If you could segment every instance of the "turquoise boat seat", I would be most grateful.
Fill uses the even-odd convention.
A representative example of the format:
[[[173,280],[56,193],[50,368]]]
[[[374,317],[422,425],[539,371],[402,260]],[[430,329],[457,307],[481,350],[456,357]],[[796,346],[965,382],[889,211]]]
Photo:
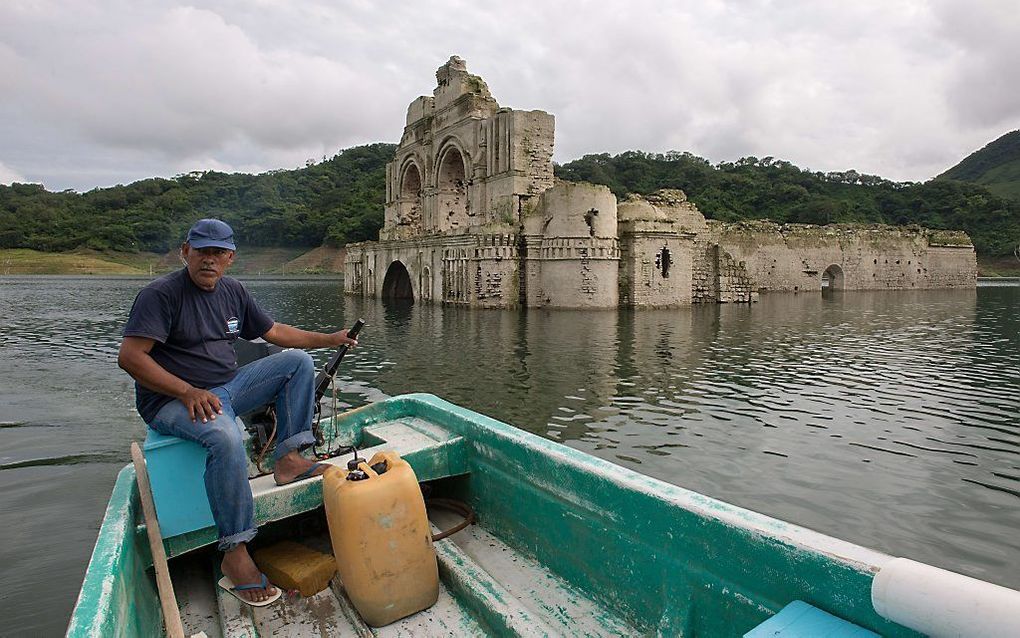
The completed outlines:
[[[214,524],[211,510],[206,493],[204,478],[206,451],[201,445],[175,437],[161,434],[150,428],[143,447],[152,492],[162,537],[167,538],[207,527]]]
[[[832,615],[805,602],[797,600],[787,605],[781,611],[750,631],[744,634],[744,638],[881,638],[880,635]]]

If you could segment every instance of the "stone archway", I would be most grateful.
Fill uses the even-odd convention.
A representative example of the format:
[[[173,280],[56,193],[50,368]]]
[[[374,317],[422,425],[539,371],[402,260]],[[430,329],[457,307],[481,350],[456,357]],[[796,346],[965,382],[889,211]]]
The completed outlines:
[[[845,290],[845,278],[843,269],[838,265],[834,264],[827,267],[822,276],[821,287],[823,291]]]
[[[388,268],[383,282],[382,297],[385,299],[413,301],[414,297],[413,289],[411,279],[407,269],[401,261],[394,261]]]
[[[437,180],[438,201],[436,225],[439,230],[447,230],[469,226],[469,214],[466,164],[464,156],[458,148],[451,144],[441,154],[436,172]]]
[[[412,161],[407,163],[401,176],[398,205],[399,213],[397,224],[411,227],[414,231],[423,229],[422,218],[422,185],[421,174],[417,165]]]

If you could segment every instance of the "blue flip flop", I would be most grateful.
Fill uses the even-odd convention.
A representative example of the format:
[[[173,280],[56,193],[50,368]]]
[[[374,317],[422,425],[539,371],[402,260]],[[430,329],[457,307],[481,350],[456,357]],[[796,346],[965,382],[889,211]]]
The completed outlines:
[[[276,482],[277,486],[281,486],[286,485],[314,477],[317,469],[327,466],[329,464],[319,463],[315,463],[309,468],[290,481],[282,483]]]
[[[283,592],[277,586],[277,592],[264,601],[251,601],[246,599],[237,592],[243,591],[268,588],[271,584],[265,574],[260,574],[261,578],[259,583],[244,584],[235,586],[228,576],[223,576],[218,582],[219,587],[231,594],[241,602],[254,607],[260,607],[268,605],[279,599]]]

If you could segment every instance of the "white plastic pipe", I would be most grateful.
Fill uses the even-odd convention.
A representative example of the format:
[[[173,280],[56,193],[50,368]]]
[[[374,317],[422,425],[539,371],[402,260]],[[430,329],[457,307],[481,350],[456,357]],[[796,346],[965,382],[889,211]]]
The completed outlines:
[[[933,637],[989,637],[1020,638],[1020,592],[1000,586],[904,558],[895,558],[881,567],[872,584],[872,603],[876,611],[885,618]]]

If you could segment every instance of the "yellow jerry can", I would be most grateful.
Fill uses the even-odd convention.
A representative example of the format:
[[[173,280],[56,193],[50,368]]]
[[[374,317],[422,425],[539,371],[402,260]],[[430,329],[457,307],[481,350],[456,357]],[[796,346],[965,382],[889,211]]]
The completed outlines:
[[[331,467],[324,475],[323,496],[333,550],[340,578],[350,599],[367,624],[377,628],[432,606],[437,601],[439,590],[438,567],[424,501],[413,469],[394,452],[384,451],[374,455],[368,463],[362,462],[353,472]]]

